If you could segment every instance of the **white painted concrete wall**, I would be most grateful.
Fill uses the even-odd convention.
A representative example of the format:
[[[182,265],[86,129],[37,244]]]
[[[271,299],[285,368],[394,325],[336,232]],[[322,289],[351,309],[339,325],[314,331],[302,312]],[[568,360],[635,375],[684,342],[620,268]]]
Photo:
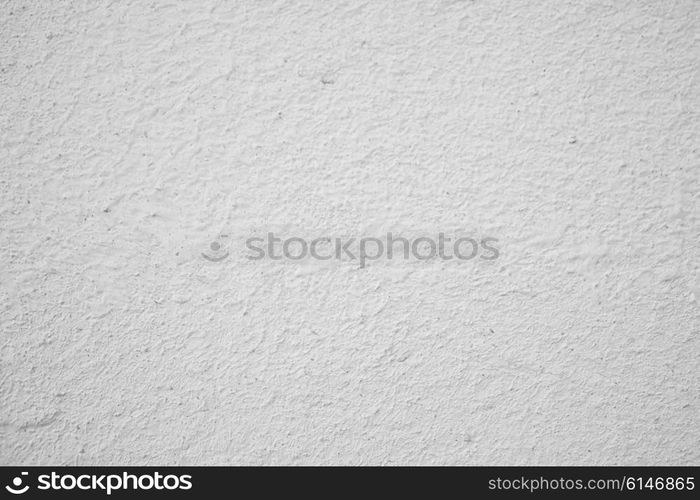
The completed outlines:
[[[699,362],[700,2],[621,0],[549,1],[153,1],[113,2],[4,2],[0,16],[0,460],[1,464],[695,464],[700,460]],[[498,236],[502,255],[494,262],[377,261],[361,270],[356,263],[249,261],[241,254],[240,239],[272,228],[307,235],[374,235],[390,230],[421,232],[461,231]],[[219,235],[229,233],[230,257],[216,264],[200,256]]]

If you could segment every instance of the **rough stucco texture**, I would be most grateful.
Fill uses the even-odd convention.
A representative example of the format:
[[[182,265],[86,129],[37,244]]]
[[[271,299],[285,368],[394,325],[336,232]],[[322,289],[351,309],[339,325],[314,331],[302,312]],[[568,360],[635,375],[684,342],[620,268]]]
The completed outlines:
[[[1,328],[0,463],[6,464],[697,464],[700,458],[699,194],[700,190],[700,1],[310,1],[156,2],[4,2],[0,16],[0,324]],[[356,262],[252,261],[244,257],[240,239],[271,228],[301,235],[376,235],[386,231],[464,231],[499,238],[500,256],[496,261],[378,260],[361,269]],[[202,251],[227,233],[231,257],[216,263],[202,259]]]

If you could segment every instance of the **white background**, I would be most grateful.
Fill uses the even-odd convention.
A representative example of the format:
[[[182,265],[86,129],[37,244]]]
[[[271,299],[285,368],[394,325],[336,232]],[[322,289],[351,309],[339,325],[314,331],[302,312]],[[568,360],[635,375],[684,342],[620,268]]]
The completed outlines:
[[[0,464],[697,464],[700,458],[699,360],[700,2],[622,0],[554,1],[150,1],[111,2],[2,2],[0,25]],[[245,260],[239,239],[271,228],[306,236],[378,235],[386,231],[461,231],[500,238],[501,257],[493,262],[377,261],[362,269],[354,262],[301,263]],[[230,258],[213,264],[200,256],[223,233],[232,247]]]

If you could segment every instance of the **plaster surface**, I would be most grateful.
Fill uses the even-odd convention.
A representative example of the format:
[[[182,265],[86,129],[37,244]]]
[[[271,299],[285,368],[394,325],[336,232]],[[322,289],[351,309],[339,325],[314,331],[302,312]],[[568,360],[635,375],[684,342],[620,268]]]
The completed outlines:
[[[543,1],[157,1],[5,1],[0,18],[0,464],[134,465],[299,464],[697,465],[700,458],[700,247],[700,2],[627,0]],[[378,235],[390,230],[415,234],[460,231],[499,238],[497,261],[377,260],[361,269],[355,262],[250,261],[243,256],[239,240],[272,228],[290,235]],[[226,237],[232,255],[218,263],[201,258],[211,242]]]

